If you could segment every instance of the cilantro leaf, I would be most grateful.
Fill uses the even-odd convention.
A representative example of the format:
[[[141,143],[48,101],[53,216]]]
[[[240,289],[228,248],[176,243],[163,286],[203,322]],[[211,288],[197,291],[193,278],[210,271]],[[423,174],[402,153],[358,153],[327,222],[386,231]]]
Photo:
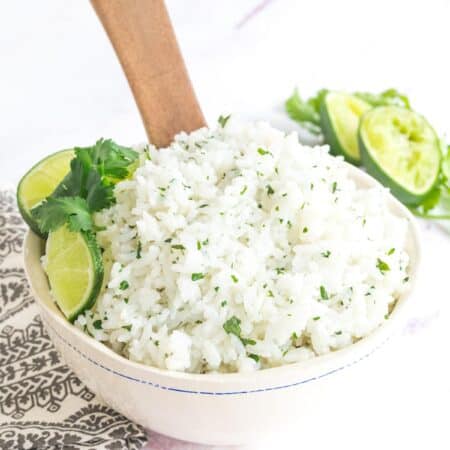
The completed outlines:
[[[63,197],[72,197],[77,196],[84,197],[86,194],[85,189],[85,185],[87,174],[82,163],[78,158],[73,158],[70,164],[70,171],[63,179],[60,184],[56,187],[55,191],[50,196],[54,198]]]
[[[139,154],[130,148],[118,145],[110,139],[107,140],[99,139],[94,146],[81,148],[76,146],[75,150],[76,158],[80,160],[86,170],[93,167],[100,175],[102,179],[105,177],[114,180],[118,180],[126,178],[130,172],[130,167],[138,158]]]
[[[89,210],[93,212],[106,208],[112,205],[115,201],[113,193],[113,185],[102,182],[100,175],[97,171],[90,169],[87,176],[85,185],[87,193],[86,194],[86,199]]]
[[[305,101],[301,98],[297,89],[296,89],[291,96],[285,103],[285,108],[289,116],[294,120],[300,123],[305,128],[313,134],[317,135],[321,134],[319,109],[322,101],[328,90],[324,89],[318,91],[316,95]]]
[[[224,116],[220,115],[218,119],[218,122],[222,128],[226,128],[225,127],[228,121],[231,116],[231,114],[227,116]]]
[[[56,198],[50,197],[30,212],[37,221],[41,230],[45,233],[58,228],[67,222],[70,231],[88,231],[93,229],[93,223],[86,200],[79,197],[68,197]]]
[[[233,316],[227,320],[223,325],[223,328],[227,334],[232,334],[240,338],[241,330],[240,323],[241,325],[241,320],[235,316]]]
[[[232,334],[239,338],[243,345],[255,345],[256,341],[252,339],[246,338],[241,337],[241,326],[240,328],[241,321],[238,317],[234,316],[233,316],[227,320],[223,325],[223,328],[227,334]]]

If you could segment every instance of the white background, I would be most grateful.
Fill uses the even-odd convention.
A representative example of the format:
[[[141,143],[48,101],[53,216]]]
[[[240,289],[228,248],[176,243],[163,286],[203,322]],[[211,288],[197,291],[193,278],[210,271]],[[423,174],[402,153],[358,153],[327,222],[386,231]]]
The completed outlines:
[[[394,86],[409,95],[415,108],[424,114],[441,134],[450,134],[449,110],[450,100],[449,82],[450,0],[407,1],[381,0],[376,1],[212,0],[169,0],[168,5],[192,79],[207,119],[211,124],[221,112],[237,112],[249,117],[264,118],[285,129],[294,129],[296,125],[285,119],[281,105],[296,84],[305,96],[324,86],[338,89],[379,91]],[[24,171],[46,154],[75,145],[88,145],[100,137],[110,137],[125,145],[145,140],[145,134],[126,81],[109,43],[88,2],[79,0],[17,0],[0,2],[0,184],[16,183]],[[450,448],[450,438],[447,433],[450,398],[449,344],[450,303],[450,237],[434,225],[423,225],[424,265],[413,314],[403,333],[366,364],[366,370],[377,373],[376,383],[367,393],[366,409],[354,411],[324,398],[324,408],[335,406],[338,419],[335,423],[318,423],[314,429],[298,429],[297,436],[278,436],[278,444],[266,442],[253,448],[347,448]],[[178,450],[199,448],[157,436],[148,448]],[[260,11],[245,20],[246,15],[259,5]],[[343,417],[349,426],[342,430]]]

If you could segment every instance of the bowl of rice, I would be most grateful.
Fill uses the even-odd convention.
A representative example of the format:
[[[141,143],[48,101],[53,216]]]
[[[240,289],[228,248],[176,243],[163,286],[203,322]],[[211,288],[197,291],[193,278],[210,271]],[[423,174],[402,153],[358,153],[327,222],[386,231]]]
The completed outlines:
[[[301,145],[295,132],[287,135],[265,123],[247,124],[231,119],[215,128],[203,128],[190,134],[180,133],[168,148],[156,150],[153,146],[139,146],[140,165],[132,177],[115,185],[116,204],[94,217],[107,274],[102,293],[93,307],[78,317],[74,325],[68,323],[54,304],[41,260],[44,250],[42,241],[30,231],[25,242],[25,267],[51,340],[80,379],[108,404],[131,419],[154,430],[180,439],[210,444],[242,444],[255,438],[263,430],[277,432],[321,411],[335,392],[345,391],[356,364],[381,346],[404,321],[417,271],[419,256],[418,234],[411,213],[374,179],[341,159],[329,155],[327,146],[309,147]]]

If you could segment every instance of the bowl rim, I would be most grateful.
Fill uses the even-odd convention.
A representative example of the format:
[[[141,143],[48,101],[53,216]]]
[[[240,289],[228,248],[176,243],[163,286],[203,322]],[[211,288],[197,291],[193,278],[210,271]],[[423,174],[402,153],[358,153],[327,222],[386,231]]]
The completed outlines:
[[[170,379],[181,382],[205,382],[222,384],[226,382],[241,383],[254,383],[276,375],[294,373],[300,374],[304,371],[318,369],[325,365],[332,368],[312,378],[316,379],[341,370],[354,364],[372,354],[388,340],[397,322],[401,321],[408,309],[416,283],[421,260],[421,249],[418,229],[416,220],[407,207],[401,203],[383,186],[371,176],[359,169],[341,160],[348,167],[350,176],[370,187],[380,186],[384,189],[387,201],[391,204],[392,208],[400,212],[399,216],[407,219],[410,236],[413,244],[413,254],[411,258],[410,283],[408,290],[398,299],[388,319],[381,324],[368,335],[356,342],[341,349],[303,361],[247,372],[239,372],[223,373],[217,372],[204,374],[174,371],[160,368],[133,361],[115,352],[105,344],[92,338],[65,319],[60,311],[49,306],[46,301],[40,298],[34,285],[34,273],[38,270],[47,278],[40,262],[42,254],[36,255],[37,249],[42,248],[43,240],[30,229],[26,233],[23,248],[23,254],[25,270],[35,301],[57,324],[79,339],[87,346],[113,360],[124,369],[128,368],[149,377],[153,375]],[[83,353],[59,335],[53,327],[44,320],[65,344],[75,348],[81,355]],[[48,287],[48,297],[52,296]],[[263,390],[277,389],[275,387]]]

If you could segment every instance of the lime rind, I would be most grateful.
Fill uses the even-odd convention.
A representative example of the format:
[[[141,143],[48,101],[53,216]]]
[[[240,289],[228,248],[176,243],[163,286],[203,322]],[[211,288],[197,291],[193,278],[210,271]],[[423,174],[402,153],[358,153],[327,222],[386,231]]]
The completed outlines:
[[[353,95],[337,92],[329,92],[325,97],[320,106],[320,115],[322,128],[326,141],[330,146],[330,152],[335,155],[343,155],[348,162],[357,165],[361,162],[358,143],[358,130],[360,118],[365,112],[371,108],[369,104]]]
[[[63,150],[47,157],[35,164],[22,178],[19,183],[17,190],[17,202],[21,215],[30,228],[41,237],[45,238],[34,218],[31,213],[31,209],[36,206],[52,193],[70,169],[70,162],[74,155],[73,150]]]
[[[79,314],[93,306],[101,290],[104,276],[103,262],[100,249],[93,234],[86,232],[71,232],[65,225],[49,233],[46,246],[46,270],[53,298],[64,315],[70,322],[74,321]]]
[[[393,194],[402,202],[411,206],[419,204],[432,190],[438,180],[441,160],[441,152],[438,138],[434,130],[424,117],[417,113],[400,107],[388,106],[380,106],[369,111],[362,117],[358,133],[358,139],[363,163],[369,173],[390,189]]]

